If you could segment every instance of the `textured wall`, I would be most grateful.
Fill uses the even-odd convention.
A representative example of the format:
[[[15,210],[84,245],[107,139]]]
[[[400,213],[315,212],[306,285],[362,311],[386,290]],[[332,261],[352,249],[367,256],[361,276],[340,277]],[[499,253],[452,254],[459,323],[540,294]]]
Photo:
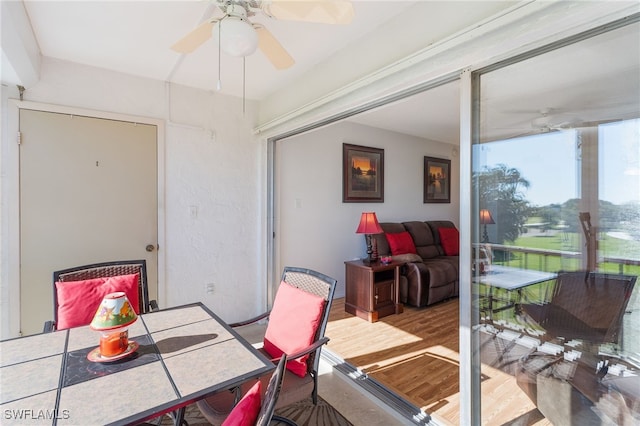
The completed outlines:
[[[266,147],[253,136],[255,104],[248,101],[245,115],[240,99],[203,91],[81,65],[45,58],[41,71],[41,80],[24,93],[24,101],[65,106],[88,112],[95,111],[130,115],[135,122],[135,116],[159,119],[164,123],[165,140],[160,142],[164,163],[159,165],[159,183],[166,203],[159,208],[166,221],[159,233],[165,237],[161,246],[165,262],[160,268],[159,302],[163,307],[198,301],[204,302],[228,322],[248,318],[263,309],[266,281],[263,266],[264,233],[262,229],[263,191]],[[7,155],[3,148],[2,162],[6,190],[2,201],[17,199],[17,177],[11,172],[18,160],[17,155]],[[15,307],[9,308],[10,297],[2,297],[3,337],[7,335]],[[2,269],[16,268],[16,251],[4,249],[1,261]],[[2,273],[2,293],[16,292],[17,284],[6,282],[8,274]],[[3,147],[15,141],[3,133]],[[11,206],[3,203],[3,222]],[[209,294],[204,290],[209,283],[213,283],[213,293]],[[9,243],[8,247],[17,246],[17,242]]]

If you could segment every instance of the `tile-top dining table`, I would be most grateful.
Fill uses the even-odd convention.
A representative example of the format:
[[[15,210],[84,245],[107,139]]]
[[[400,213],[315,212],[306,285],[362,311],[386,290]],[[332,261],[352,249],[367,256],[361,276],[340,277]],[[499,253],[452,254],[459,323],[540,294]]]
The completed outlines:
[[[185,406],[216,392],[231,389],[244,382],[270,373],[275,365],[200,302],[141,315],[129,330],[129,339],[139,344],[138,349],[126,358],[111,362],[92,362],[86,356],[99,344],[99,334],[87,326],[0,341],[0,424],[48,424],[52,425],[135,424],[169,412],[179,413],[174,417],[179,421]]]

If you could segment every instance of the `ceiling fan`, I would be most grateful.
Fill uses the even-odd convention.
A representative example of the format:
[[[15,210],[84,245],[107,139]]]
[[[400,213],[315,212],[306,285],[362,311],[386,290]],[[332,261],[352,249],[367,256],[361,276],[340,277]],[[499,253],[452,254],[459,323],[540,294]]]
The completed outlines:
[[[566,112],[558,108],[544,108],[534,111],[512,110],[508,112],[512,114],[525,113],[535,115],[533,119],[528,119],[522,124],[517,123],[512,126],[502,127],[497,127],[502,130],[516,130],[523,131],[523,135],[534,133],[546,133],[554,131],[565,130],[583,126],[589,124],[574,113]]]
[[[517,126],[513,127],[497,127],[492,130],[502,132],[500,139],[513,138],[517,138],[527,136],[578,129],[596,128],[601,125],[614,122],[618,122],[622,120],[621,118],[605,119],[600,119],[589,121],[584,120],[576,115],[571,113],[562,113],[556,108],[546,108],[538,111],[540,115],[532,120],[528,121],[528,125]],[[507,136],[503,135],[506,131]]]
[[[220,49],[229,55],[245,57],[252,54],[258,48],[263,52],[276,69],[286,69],[294,64],[294,60],[280,43],[263,25],[251,22],[250,18],[259,13],[273,19],[332,24],[349,24],[354,16],[353,6],[349,0],[212,0],[223,16],[213,16],[209,18],[174,44],[171,48],[180,53],[191,53],[213,36],[217,39]]]
[[[540,131],[541,132],[549,132],[555,130],[564,130],[579,127],[585,122],[574,114],[564,113],[552,108],[546,108],[539,111],[540,115],[539,117],[535,118],[531,121],[531,127]]]

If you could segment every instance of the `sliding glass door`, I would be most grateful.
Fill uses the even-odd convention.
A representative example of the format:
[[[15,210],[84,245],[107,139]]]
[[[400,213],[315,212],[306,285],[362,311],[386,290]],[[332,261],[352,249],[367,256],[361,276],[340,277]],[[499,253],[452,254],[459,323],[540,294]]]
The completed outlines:
[[[476,311],[473,332],[480,387],[480,416],[483,424],[635,424],[640,421],[640,301],[640,128],[640,30],[638,22],[611,25],[477,72],[474,77],[476,105],[471,162],[473,240],[471,245],[472,303]]]

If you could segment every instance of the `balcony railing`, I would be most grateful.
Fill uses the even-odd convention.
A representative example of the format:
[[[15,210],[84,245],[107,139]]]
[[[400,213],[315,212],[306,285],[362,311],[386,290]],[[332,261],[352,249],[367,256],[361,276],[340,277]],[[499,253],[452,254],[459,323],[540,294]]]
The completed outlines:
[[[487,243],[482,245],[491,247],[494,254],[493,263],[518,267],[524,269],[531,269],[550,272],[555,272],[559,270],[576,270],[582,268],[582,258],[583,254],[580,252],[559,250],[528,248],[526,247]],[[598,268],[605,270],[615,270],[621,274],[625,273],[636,274],[640,273],[640,260],[620,258],[616,257],[603,257],[598,259]],[[502,252],[503,256],[495,256],[497,252]]]
[[[567,271],[584,269],[583,258],[583,253],[571,251],[540,249],[489,243],[477,245],[482,246],[489,246],[493,252],[493,264],[550,272]],[[640,336],[637,330],[637,325],[640,312],[640,287],[637,283],[626,310],[622,326],[624,338],[617,349],[612,346],[611,350],[617,351],[629,361],[640,367]],[[640,276],[640,260],[615,257],[603,256],[597,259],[597,271]],[[516,296],[531,303],[543,304],[549,302],[555,283],[550,281],[523,288]],[[493,321],[499,320],[506,324],[519,324],[514,314],[516,310],[505,310],[495,314]],[[508,305],[514,305],[513,295],[510,291],[498,288],[493,290],[493,296],[498,300],[503,300]]]

